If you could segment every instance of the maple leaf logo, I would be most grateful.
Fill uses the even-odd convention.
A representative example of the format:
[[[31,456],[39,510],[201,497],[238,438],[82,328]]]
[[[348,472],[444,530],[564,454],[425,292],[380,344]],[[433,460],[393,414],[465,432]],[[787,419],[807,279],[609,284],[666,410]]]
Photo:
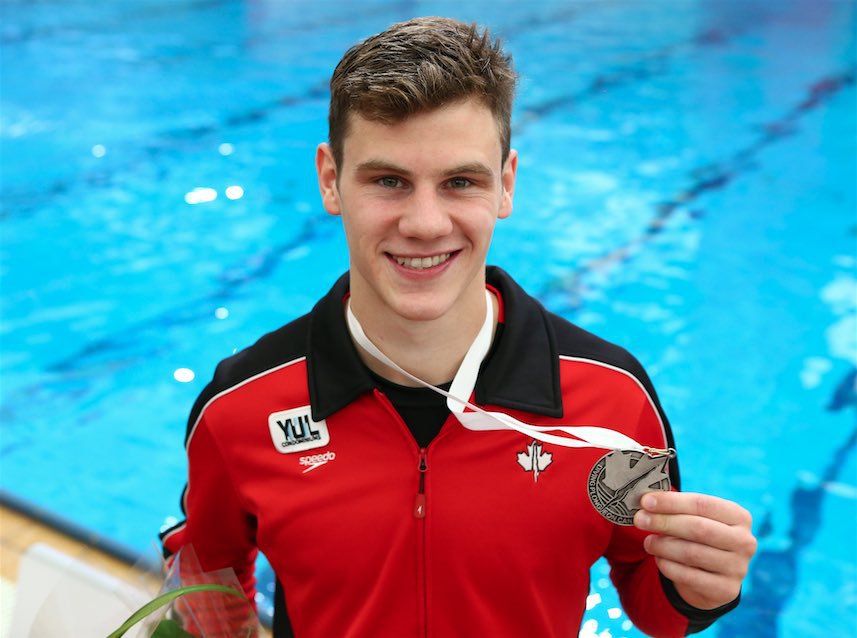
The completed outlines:
[[[552,453],[548,452],[543,452],[543,446],[538,442],[534,440],[528,446],[526,451],[517,453],[517,462],[525,471],[532,472],[534,476],[534,482],[538,481],[539,473],[545,470],[552,462]]]
[[[639,509],[640,498],[646,493],[658,488],[669,480],[667,469],[668,457],[659,457],[653,458],[643,454],[622,453],[607,455],[604,470],[603,485],[614,491],[614,495],[603,506],[608,507],[614,503],[621,501],[630,512]]]

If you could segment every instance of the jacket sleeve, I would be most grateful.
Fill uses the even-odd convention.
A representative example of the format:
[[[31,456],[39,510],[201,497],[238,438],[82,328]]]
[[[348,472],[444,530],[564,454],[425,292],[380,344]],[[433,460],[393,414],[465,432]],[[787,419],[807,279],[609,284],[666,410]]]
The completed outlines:
[[[605,554],[611,566],[611,578],[618,591],[623,608],[635,625],[642,631],[657,638],[679,638],[705,629],[721,616],[736,606],[737,600],[716,610],[700,610],[689,605],[682,600],[672,583],[660,574],[653,557],[643,549],[643,540],[649,534],[632,526],[626,527],[614,525],[610,543]],[[668,421],[662,411],[656,395],[647,376],[641,371],[643,386],[649,395],[642,405],[635,434],[636,440],[663,448],[674,447],[673,439]],[[673,490],[680,489],[677,459],[671,459],[670,464],[670,474]]]
[[[255,561],[257,554],[255,543],[255,519],[243,502],[223,453],[211,420],[216,419],[211,414],[212,399],[202,408],[195,407],[191,417],[186,444],[188,463],[188,482],[182,497],[182,508],[186,520],[161,533],[161,541],[168,564],[183,546],[192,545],[202,570],[207,572],[227,568],[232,568],[249,601],[255,601]],[[203,401],[205,392],[198,402]]]
[[[647,555],[642,548],[642,540],[644,534],[633,534],[634,528],[626,528],[621,531],[614,532],[607,556],[611,566],[610,576],[619,593],[621,603],[623,608],[636,627],[648,635],[658,638],[679,638],[687,635],[688,625],[688,618],[679,612],[668,600],[660,581],[660,575],[653,558]]]
[[[703,610],[688,605],[679,595],[672,582],[659,573],[653,557],[647,554],[641,545],[646,533],[631,527],[621,528],[616,526],[606,555],[611,565],[611,579],[618,590],[623,609],[638,628],[648,635],[658,638],[679,638],[705,629],[723,615],[738,606],[739,598],[717,609]]]

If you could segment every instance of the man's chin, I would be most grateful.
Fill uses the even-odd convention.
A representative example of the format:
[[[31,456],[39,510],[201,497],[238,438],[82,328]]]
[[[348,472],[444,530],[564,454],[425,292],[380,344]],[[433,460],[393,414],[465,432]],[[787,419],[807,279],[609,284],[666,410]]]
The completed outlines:
[[[443,304],[436,300],[426,300],[417,302],[411,301],[407,303],[397,304],[393,306],[394,311],[396,315],[407,321],[416,322],[428,322],[437,320],[442,318],[447,314],[448,308]]]

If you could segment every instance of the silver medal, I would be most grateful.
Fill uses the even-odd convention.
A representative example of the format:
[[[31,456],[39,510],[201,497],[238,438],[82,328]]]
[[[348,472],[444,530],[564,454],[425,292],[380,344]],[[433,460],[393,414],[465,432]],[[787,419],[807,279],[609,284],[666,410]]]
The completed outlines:
[[[594,464],[588,480],[588,491],[590,500],[597,511],[608,520],[616,524],[626,526],[633,525],[634,514],[640,509],[640,499],[643,494],[652,491],[668,491],[671,487],[668,471],[668,463],[674,454],[673,450],[655,451],[648,453],[624,450],[609,452]]]

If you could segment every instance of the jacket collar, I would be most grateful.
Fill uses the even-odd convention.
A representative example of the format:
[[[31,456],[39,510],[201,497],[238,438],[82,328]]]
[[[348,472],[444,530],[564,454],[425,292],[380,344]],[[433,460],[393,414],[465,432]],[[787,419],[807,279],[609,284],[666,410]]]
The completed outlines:
[[[475,400],[480,405],[494,405],[559,418],[563,413],[559,379],[559,366],[555,337],[546,311],[539,302],[527,294],[507,273],[496,267],[488,267],[486,272],[487,284],[498,291],[501,301],[500,319],[492,348],[482,365],[475,389]],[[317,421],[328,417],[376,386],[368,370],[360,359],[348,331],[344,315],[344,304],[349,288],[349,277],[346,272],[316,305],[310,316],[307,359],[309,390],[313,419]]]

